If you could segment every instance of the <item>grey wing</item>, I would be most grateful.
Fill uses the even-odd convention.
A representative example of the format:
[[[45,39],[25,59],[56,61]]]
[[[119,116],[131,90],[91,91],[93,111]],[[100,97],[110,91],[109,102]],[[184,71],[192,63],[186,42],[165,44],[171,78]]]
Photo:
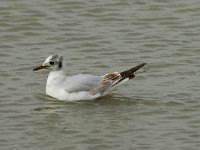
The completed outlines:
[[[65,86],[65,91],[70,92],[68,93],[75,92],[80,92],[84,91],[89,92],[93,92],[91,93],[95,92],[97,85],[98,87],[99,82],[101,79],[101,77],[100,76],[96,76],[84,74],[80,74],[78,75],[74,75],[76,76],[69,77],[65,83],[66,87]]]
[[[137,66],[125,71],[119,73],[119,72],[108,73],[103,76],[84,75],[82,74],[74,76],[68,78],[65,84],[66,85],[65,90],[68,92],[78,92],[85,91],[90,92],[94,94],[98,93],[102,93],[102,94],[107,91],[113,90],[116,86],[114,85],[119,85],[125,81],[132,79],[136,76],[135,75],[134,73],[145,65],[147,64],[145,63],[144,63],[137,65]]]

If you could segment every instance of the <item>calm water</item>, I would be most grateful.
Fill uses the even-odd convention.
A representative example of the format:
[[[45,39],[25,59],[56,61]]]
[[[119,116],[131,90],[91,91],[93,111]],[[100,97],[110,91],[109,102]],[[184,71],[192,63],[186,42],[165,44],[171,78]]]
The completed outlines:
[[[72,149],[79,150],[129,150],[133,149],[140,150],[197,150],[200,146],[200,96],[199,92],[200,62],[200,0],[183,0],[179,1],[169,0],[98,0],[94,1],[90,0],[17,0],[13,1],[3,0],[0,3],[0,110],[0,150],[20,150],[24,149],[41,150],[68,150]],[[64,102],[45,96],[45,84],[48,72],[31,72],[34,66],[43,62],[46,57],[51,54],[62,54],[68,65],[68,74],[89,73],[100,75],[112,71],[122,71],[142,62],[147,62],[146,73],[141,73],[132,81],[122,86],[111,95],[97,100],[74,103]]]

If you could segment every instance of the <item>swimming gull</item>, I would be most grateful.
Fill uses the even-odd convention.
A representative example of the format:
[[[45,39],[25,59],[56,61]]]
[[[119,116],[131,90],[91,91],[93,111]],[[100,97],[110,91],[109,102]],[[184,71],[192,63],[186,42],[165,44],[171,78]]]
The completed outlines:
[[[123,83],[135,77],[135,72],[139,69],[146,65],[148,63],[142,63],[128,70],[122,72],[118,72],[108,73],[102,76],[97,76],[89,74],[80,74],[71,76],[67,76],[66,73],[66,66],[64,62],[63,57],[58,55],[51,55],[45,60],[43,64],[38,66],[33,69],[33,71],[36,71],[42,69],[49,69],[50,71],[46,84],[46,94],[57,99],[61,100],[70,101],[89,100],[98,98],[106,95],[110,93],[117,87]]]

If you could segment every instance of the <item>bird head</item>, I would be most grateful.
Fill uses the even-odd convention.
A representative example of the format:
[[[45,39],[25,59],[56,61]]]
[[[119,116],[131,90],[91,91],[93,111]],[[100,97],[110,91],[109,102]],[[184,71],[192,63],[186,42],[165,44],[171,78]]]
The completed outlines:
[[[44,62],[43,64],[37,66],[32,70],[35,71],[42,69],[49,69],[54,71],[59,70],[63,67],[63,57],[58,55],[50,55]]]

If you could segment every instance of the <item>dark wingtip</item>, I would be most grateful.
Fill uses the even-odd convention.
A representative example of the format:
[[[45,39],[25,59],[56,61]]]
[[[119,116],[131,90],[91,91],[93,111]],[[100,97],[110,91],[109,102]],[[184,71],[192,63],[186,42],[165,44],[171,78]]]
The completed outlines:
[[[144,66],[148,64],[146,63],[143,63],[139,65]]]
[[[134,73],[135,72],[144,66],[148,64],[147,63],[144,63],[140,64],[137,66],[130,69],[130,72]]]
[[[130,79],[131,79],[135,77],[134,73],[141,68],[147,64],[148,63],[142,63],[138,65],[137,66],[130,69],[122,72],[120,73],[123,79],[124,78],[130,77]]]

